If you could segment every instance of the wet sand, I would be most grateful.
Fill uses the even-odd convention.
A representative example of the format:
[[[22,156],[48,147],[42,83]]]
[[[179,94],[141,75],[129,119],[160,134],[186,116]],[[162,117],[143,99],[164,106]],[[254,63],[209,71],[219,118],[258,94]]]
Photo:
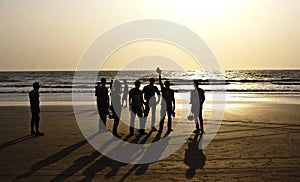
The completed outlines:
[[[110,159],[98,152],[84,139],[76,122],[73,111],[72,106],[43,106],[41,114],[41,130],[47,135],[40,137],[29,137],[29,128],[30,112],[28,107],[22,106],[0,107],[0,181],[7,181],[91,181],[202,181],[300,181],[300,125],[299,121],[300,115],[300,105],[295,104],[253,103],[235,103],[227,104],[223,121],[220,130],[212,142],[203,151],[197,148],[198,144],[195,137],[201,137],[192,134],[190,139],[176,152],[165,159],[154,163],[137,165],[121,163]],[[150,134],[137,139],[136,135],[128,139],[129,142],[143,143],[151,143],[158,134],[154,132]],[[128,133],[128,127],[124,124],[119,126],[123,141]],[[184,111],[176,120],[177,122],[180,117],[184,118],[188,115],[188,111]],[[205,109],[204,119],[208,118],[211,110]],[[112,128],[112,120],[108,120],[108,129]],[[129,111],[125,108],[124,113]],[[161,138],[166,133],[163,132]]]

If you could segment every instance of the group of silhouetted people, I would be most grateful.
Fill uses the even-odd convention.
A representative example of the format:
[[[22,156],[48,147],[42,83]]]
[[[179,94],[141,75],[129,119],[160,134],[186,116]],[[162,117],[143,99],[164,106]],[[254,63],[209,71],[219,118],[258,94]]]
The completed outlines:
[[[123,91],[122,89],[121,82],[117,80],[111,81],[110,86],[110,92],[106,85],[106,79],[102,77],[101,82],[96,82],[95,95],[97,98],[97,107],[100,119],[106,128],[107,116],[114,119],[113,130],[113,134],[117,137],[121,137],[118,133],[118,127],[121,115],[122,107],[127,107],[127,99],[129,94],[130,123],[129,132],[130,136],[134,135],[134,124],[136,116],[138,116],[140,124],[139,134],[146,135],[145,128],[147,118],[151,109],[152,114],[151,119],[151,132],[163,132],[165,116],[168,115],[167,128],[168,132],[172,132],[172,117],[175,117],[175,103],[174,90],[170,88],[171,84],[167,79],[163,84],[161,76],[161,70],[157,68],[157,72],[159,75],[160,92],[158,88],[154,85],[155,81],[154,77],[149,79],[149,84],[145,86],[142,90],[140,89],[141,83],[138,79],[134,83],[135,87],[128,91],[128,85],[126,80],[123,80],[124,86]],[[199,83],[195,79],[194,84],[195,89],[191,91],[191,96],[190,100],[191,106],[191,112],[193,115],[193,120],[195,121],[196,129],[193,133],[204,133],[203,124],[202,110],[205,99],[204,90],[199,87]],[[33,82],[33,90],[29,92],[30,104],[31,112],[32,116],[31,121],[31,135],[40,136],[45,134],[39,131],[40,111],[39,102],[39,92],[40,84],[37,82]],[[159,129],[155,129],[156,114],[156,105],[160,103],[161,102]],[[106,130],[100,127],[99,130]],[[159,98],[157,100],[155,95]]]
[[[152,78],[149,79],[149,84],[145,86],[142,90],[140,89],[141,81],[137,79],[134,83],[134,87],[128,91],[128,85],[125,79],[123,80],[124,88],[122,92],[121,82],[117,80],[111,81],[110,86],[110,95],[108,89],[106,86],[106,79],[102,77],[101,82],[97,82],[95,90],[95,96],[97,96],[97,106],[101,122],[106,126],[107,116],[114,119],[113,130],[113,134],[117,137],[121,137],[118,133],[118,127],[121,115],[122,107],[127,107],[127,99],[129,94],[130,125],[129,130],[129,136],[134,135],[134,122],[137,115],[139,119],[140,128],[138,131],[140,135],[146,135],[145,128],[147,118],[151,109],[152,114],[151,119],[151,131],[153,132],[157,131],[162,133],[164,126],[165,116],[168,115],[167,132],[172,132],[172,117],[175,117],[175,103],[174,90],[170,88],[171,84],[167,79],[163,84],[161,76],[161,70],[157,67],[157,72],[159,75],[159,79],[160,91],[154,84],[156,79]],[[205,98],[203,89],[199,88],[197,81],[194,81],[195,88],[191,93],[191,99],[190,103],[192,104],[191,111],[193,113],[196,126],[194,133],[204,133],[203,127],[202,106]],[[159,129],[155,128],[156,114],[156,105],[160,103],[161,102]],[[103,130],[105,128],[99,128],[99,130]]]

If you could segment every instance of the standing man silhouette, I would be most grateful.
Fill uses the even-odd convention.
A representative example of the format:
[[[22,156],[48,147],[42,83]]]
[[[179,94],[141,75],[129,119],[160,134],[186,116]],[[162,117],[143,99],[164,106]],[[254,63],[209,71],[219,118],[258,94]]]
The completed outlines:
[[[156,106],[160,101],[160,93],[157,87],[153,85],[155,81],[154,78],[150,78],[149,81],[149,85],[143,87],[142,91],[144,95],[144,99],[146,100],[145,105],[144,117],[146,121],[146,117],[147,118],[149,114],[150,108],[151,107],[152,116],[151,121],[152,131],[157,131],[157,129],[155,127],[155,123],[156,117],[155,119],[156,110]],[[156,101],[155,93],[156,93],[158,97],[158,101]]]
[[[158,68],[156,70],[159,75],[159,81],[161,89],[163,99],[161,103],[161,116],[160,123],[159,132],[162,132],[165,118],[166,112],[168,116],[168,122],[167,126],[168,128],[168,132],[174,131],[172,129],[172,116],[175,117],[175,103],[174,90],[170,88],[171,83],[169,81],[165,81],[164,84],[162,83],[161,74],[162,71]]]
[[[41,132],[39,131],[39,127],[40,115],[39,117],[40,110],[39,103],[40,105],[39,96],[39,90],[40,86],[39,82],[34,82],[33,85],[33,90],[29,92],[30,106],[32,116],[31,121],[31,135],[39,136],[43,136],[45,134]],[[35,131],[34,129],[35,126]]]
[[[95,89],[95,96],[97,96],[97,105],[98,111],[100,118],[101,122],[106,126],[107,117],[108,113],[109,101],[108,88],[105,87],[106,83],[106,79],[105,78],[101,78],[101,83],[97,83],[97,85]],[[103,129],[99,127],[99,130],[103,130]]]
[[[122,90],[121,83],[117,80],[115,80],[114,83],[112,82],[114,81],[110,82],[114,84],[112,84],[111,93],[111,97],[112,107],[114,119],[113,129],[113,133],[116,137],[121,138],[120,134],[119,136],[117,130],[119,123],[121,115],[121,96]]]
[[[139,118],[140,126],[139,132],[141,135],[145,135],[147,134],[145,131],[145,123],[144,123],[142,118],[143,112],[143,99],[142,92],[139,88],[141,83],[138,79],[136,82],[135,80],[135,87],[130,90],[129,93],[129,101],[131,117],[130,118],[130,136],[134,135],[134,123],[136,114]]]
[[[191,102],[191,112],[193,113],[196,127],[196,130],[193,132],[198,134],[200,131],[201,129],[201,134],[205,133],[204,132],[203,123],[203,119],[202,114],[203,104],[205,100],[205,96],[204,91],[203,89],[199,88],[199,84],[197,80],[194,80],[193,84],[195,88],[195,89],[191,91],[190,104]],[[199,125],[199,121],[200,123],[200,128]]]

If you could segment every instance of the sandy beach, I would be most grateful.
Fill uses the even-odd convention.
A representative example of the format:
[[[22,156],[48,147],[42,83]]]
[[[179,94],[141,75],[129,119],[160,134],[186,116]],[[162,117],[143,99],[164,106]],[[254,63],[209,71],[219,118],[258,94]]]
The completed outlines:
[[[226,105],[225,114],[220,130],[212,142],[203,150],[198,150],[196,139],[200,137],[192,134],[190,139],[177,151],[167,158],[160,161],[148,164],[126,164],[115,161],[104,156],[93,148],[82,136],[75,119],[72,106],[41,106],[41,130],[47,134],[41,137],[35,137],[29,136],[30,109],[25,106],[0,107],[0,126],[1,130],[0,145],[0,177],[1,181],[112,181],[224,181],[298,181],[300,177],[300,126],[299,122],[300,114],[300,104],[280,104],[257,102],[234,102]],[[142,143],[151,143],[158,134],[154,132],[137,139],[137,135],[125,140],[129,142]],[[128,133],[128,126],[120,125],[120,131],[123,141]],[[205,109],[204,120],[209,116],[209,109]],[[109,120],[108,128],[111,128],[113,121]],[[188,112],[178,116],[185,118]],[[128,109],[124,109],[125,114]]]

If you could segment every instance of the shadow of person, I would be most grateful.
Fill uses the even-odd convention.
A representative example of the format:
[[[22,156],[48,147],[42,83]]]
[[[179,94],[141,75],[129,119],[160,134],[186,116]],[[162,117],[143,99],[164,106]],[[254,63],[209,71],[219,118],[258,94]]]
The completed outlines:
[[[31,166],[30,170],[26,172],[19,175],[15,178],[16,180],[31,176],[33,174],[37,171],[44,167],[52,164],[57,162],[73,152],[82,146],[88,143],[87,139],[88,140],[92,139],[98,135],[98,133],[96,133],[92,135],[85,140],[83,140],[68,147],[54,154],[43,160],[38,162]]]
[[[142,157],[141,156],[140,161],[147,161],[147,159],[150,155],[158,160],[160,160],[159,159],[161,155],[164,151],[168,143],[169,139],[170,138],[166,138],[164,146],[159,148],[155,147],[151,147],[151,148],[146,150]],[[135,171],[135,175],[141,175],[145,174],[149,167],[150,163],[145,163],[143,164],[135,164],[130,170],[129,168],[128,172],[118,181],[121,182],[125,181],[128,176]],[[160,140],[161,134],[161,132],[158,132],[154,138],[151,143],[158,142],[156,141]],[[152,133],[152,131],[148,133],[148,135],[138,144],[145,144],[147,140],[148,140]]]
[[[61,173],[51,180],[52,181],[63,181],[75,174],[78,171],[88,165],[92,162],[99,156],[101,155],[101,153],[97,151],[95,151],[90,155],[81,157],[75,160],[73,165],[66,169]],[[111,139],[101,146],[102,149],[106,148],[110,143],[114,139]]]
[[[126,163],[122,163],[109,158],[105,156],[102,156],[100,159],[95,162],[90,166],[83,171],[83,175],[86,177],[80,181],[87,182],[92,181],[94,177],[98,172],[103,170],[106,168],[110,168],[111,170],[105,174],[105,178],[110,178],[116,175],[121,167],[127,165]]]
[[[35,138],[35,136],[30,135],[26,135],[22,137],[20,137],[18,138],[10,141],[6,143],[0,145],[0,149],[1,149],[17,144],[25,141],[31,139]]]
[[[202,135],[196,134],[193,139],[191,138],[189,138],[188,143],[188,149],[186,149],[185,155],[184,162],[189,168],[186,172],[186,178],[191,179],[195,176],[196,169],[202,169],[204,166],[206,161],[206,157],[203,152],[202,149],[199,149],[199,143]]]
[[[105,173],[105,178],[110,178],[116,175],[122,166],[128,165],[125,163],[123,163],[109,158],[105,156],[103,156],[98,160],[93,163],[93,164],[88,167],[83,171],[83,176],[84,174],[85,178],[80,180],[85,182],[93,180],[94,176],[100,171],[104,170],[105,168],[109,168],[111,169],[106,175]],[[146,143],[146,142],[149,138],[151,136],[152,132],[149,132],[141,142],[138,142],[138,140],[144,135],[138,135],[129,143],[136,143],[134,144],[141,143]],[[126,143],[120,143],[119,145],[114,147],[115,148],[111,150],[110,153],[114,153],[115,151],[116,150],[120,150],[118,149],[123,148],[125,152],[126,150],[125,148],[129,145]],[[136,151],[131,151],[133,152],[130,156],[136,155],[134,156],[138,157],[144,152],[142,151],[141,151],[137,153]],[[124,141],[129,141],[127,140],[131,137],[129,135],[128,138]]]
[[[84,170],[82,174],[86,177],[80,181],[87,182],[93,180],[94,176],[100,171],[104,170],[106,168],[111,168],[111,169],[105,176],[105,178],[110,178],[116,175],[121,167],[127,165],[127,163],[123,163],[109,158],[104,155],[100,158],[100,159],[96,161],[91,165]],[[109,156],[109,153],[113,153],[117,151],[121,148],[126,148],[128,144],[125,142],[121,142],[121,143],[114,147],[107,155]],[[138,140],[140,136],[138,134],[134,140]],[[129,135],[126,139],[127,142],[130,137]],[[137,157],[138,156],[141,154],[137,153]],[[137,143],[134,141],[132,141],[132,143]],[[134,154],[128,154],[132,156]],[[109,141],[108,144],[110,143]],[[123,150],[126,151],[125,149]],[[136,151],[131,151],[134,152]]]

